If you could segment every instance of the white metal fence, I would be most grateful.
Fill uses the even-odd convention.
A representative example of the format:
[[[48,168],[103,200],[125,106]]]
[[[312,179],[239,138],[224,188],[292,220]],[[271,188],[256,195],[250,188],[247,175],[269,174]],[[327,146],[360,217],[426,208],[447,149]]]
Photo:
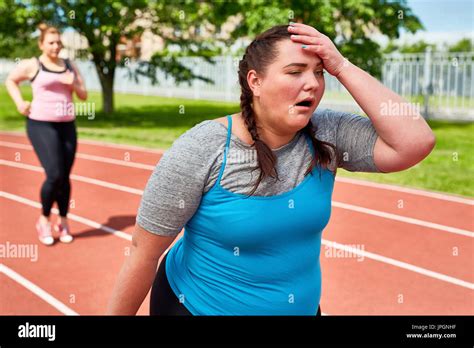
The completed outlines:
[[[413,102],[420,103],[423,116],[431,118],[465,120],[474,120],[474,52],[464,53],[432,53],[428,51],[424,54],[416,54],[390,55],[385,57],[382,69],[382,82],[390,88]],[[141,78],[138,83],[128,78],[128,70],[136,67],[133,62],[129,67],[118,68],[116,72],[114,90],[119,93],[124,93],[225,101],[238,102],[240,94],[237,72],[239,59],[228,56],[215,58],[216,64],[212,65],[199,58],[185,58],[181,61],[197,74],[210,78],[215,84],[209,84],[195,79],[190,85],[186,84],[177,85],[172,78],[166,78],[162,71],[157,74],[159,85],[151,85],[149,78]],[[360,112],[361,110],[343,86],[332,76],[326,73],[326,93],[320,105],[349,112]],[[85,80],[87,88],[93,91],[102,91],[94,64],[88,60],[76,62]],[[0,81],[4,81],[7,74],[15,65],[14,61],[0,59]]]
[[[436,118],[461,119],[474,119],[474,52],[456,53],[433,53],[429,50],[423,54],[399,54],[386,56],[382,69],[383,83],[396,92],[421,104],[425,116]]]

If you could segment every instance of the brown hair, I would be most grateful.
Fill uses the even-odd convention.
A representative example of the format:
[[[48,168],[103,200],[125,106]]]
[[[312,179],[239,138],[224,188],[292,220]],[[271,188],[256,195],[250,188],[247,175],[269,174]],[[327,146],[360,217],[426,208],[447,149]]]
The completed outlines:
[[[275,167],[276,162],[276,158],[271,149],[259,137],[256,116],[252,107],[253,99],[253,94],[247,82],[247,75],[250,70],[254,70],[260,74],[264,74],[267,68],[276,58],[278,53],[276,44],[282,40],[289,39],[291,34],[287,31],[288,26],[283,25],[273,27],[257,36],[246,49],[243,57],[239,63],[239,82],[241,87],[240,106],[242,115],[248,130],[252,137],[257,154],[258,168],[253,169],[260,169],[260,173],[256,184],[249,196],[253,194],[263,179],[268,176],[278,179],[278,174]],[[310,137],[314,151],[314,155],[305,175],[311,173],[315,166],[327,167],[331,161],[331,153],[329,147],[336,149],[334,145],[317,139],[314,135],[317,129],[310,120],[303,130]]]
[[[51,33],[52,34],[60,34],[59,30],[55,27],[54,26],[50,26],[44,23],[42,23],[38,25],[38,29],[40,30],[39,42],[41,43],[43,42],[46,35]]]

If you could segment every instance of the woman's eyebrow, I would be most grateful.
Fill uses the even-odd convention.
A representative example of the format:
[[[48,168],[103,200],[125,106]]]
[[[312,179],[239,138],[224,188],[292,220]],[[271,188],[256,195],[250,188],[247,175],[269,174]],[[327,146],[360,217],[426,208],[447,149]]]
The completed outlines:
[[[305,63],[291,63],[283,67],[283,69],[289,67],[300,67],[305,68],[309,65]],[[319,61],[316,66],[316,67],[323,66],[322,61]]]

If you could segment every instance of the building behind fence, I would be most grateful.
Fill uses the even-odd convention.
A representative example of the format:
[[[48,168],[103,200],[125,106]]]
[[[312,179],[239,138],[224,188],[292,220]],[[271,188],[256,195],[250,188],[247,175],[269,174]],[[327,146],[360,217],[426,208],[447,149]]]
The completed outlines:
[[[424,117],[436,119],[465,120],[474,121],[474,52],[460,53],[432,53],[428,51],[421,54],[394,54],[385,56],[382,72],[382,82],[388,87],[412,102],[418,104]],[[239,58],[227,57],[216,57],[214,66],[200,58],[183,58],[181,62],[196,74],[207,77],[216,83],[210,84],[197,80],[193,81],[190,86],[186,83],[177,85],[172,77],[166,78],[163,72],[157,72],[158,85],[151,85],[149,78],[141,77],[138,83],[129,78],[129,69],[136,69],[136,63],[132,63],[127,67],[121,67],[116,70],[114,90],[118,93],[124,93],[235,102],[239,102],[240,92],[237,73]],[[362,113],[362,111],[338,80],[326,73],[326,91],[320,106],[343,111]],[[90,61],[77,61],[77,65],[84,77],[87,88],[91,91],[102,91],[94,64]],[[0,60],[0,81],[4,81],[8,73],[16,63],[10,60]]]

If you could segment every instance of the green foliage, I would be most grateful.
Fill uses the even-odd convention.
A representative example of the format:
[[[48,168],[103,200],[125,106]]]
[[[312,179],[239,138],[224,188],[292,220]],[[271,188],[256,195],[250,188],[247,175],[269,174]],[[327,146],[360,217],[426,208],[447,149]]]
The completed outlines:
[[[146,29],[163,38],[165,45],[164,50],[155,54],[149,62],[140,62],[139,67],[129,73],[136,79],[143,76],[151,78],[153,83],[159,83],[155,76],[156,70],[162,70],[178,82],[189,82],[195,79],[207,80],[202,76],[196,75],[178,61],[178,57],[189,56],[202,56],[212,63],[212,57],[223,52],[238,39],[245,37],[251,38],[274,25],[297,21],[313,26],[331,38],[340,50],[348,59],[375,76],[380,77],[381,50],[378,44],[369,38],[369,34],[377,31],[391,38],[398,38],[401,27],[412,33],[422,28],[420,21],[412,14],[405,1],[365,0],[227,0],[204,1],[182,0],[177,1],[113,0],[31,0],[20,2],[12,0],[0,0],[0,42],[11,48],[8,38],[28,37],[40,22],[47,22],[62,29],[70,27],[87,38],[91,55],[95,64],[108,106],[106,110],[113,111],[112,91],[115,70],[118,65],[127,65],[127,56],[118,61],[117,46],[123,38],[131,39],[139,37]],[[235,18],[237,26],[228,37],[222,35],[223,25],[231,18]],[[208,36],[201,34],[208,30]]]
[[[463,38],[453,45],[448,48],[449,52],[472,52],[474,49],[474,44],[472,40],[468,38]]]
[[[404,0],[387,2],[383,0],[336,0],[332,1],[310,0],[237,0],[243,19],[237,29],[232,34],[234,39],[247,35],[252,37],[274,25],[285,24],[290,21],[301,22],[312,26],[332,39],[341,52],[351,61],[375,76],[380,77],[381,50],[378,44],[368,37],[370,33],[378,31],[392,39],[399,37],[401,27],[412,34],[423,27],[418,18],[414,16]]]

